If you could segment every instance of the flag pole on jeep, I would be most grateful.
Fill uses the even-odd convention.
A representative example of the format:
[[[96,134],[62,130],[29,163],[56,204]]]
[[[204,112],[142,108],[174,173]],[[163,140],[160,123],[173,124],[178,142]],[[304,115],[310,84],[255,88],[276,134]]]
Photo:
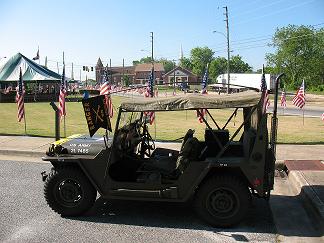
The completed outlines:
[[[273,152],[273,156],[275,156],[276,148],[277,130],[278,119],[277,116],[278,95],[279,83],[280,79],[284,74],[285,73],[280,73],[282,74],[278,75],[275,81],[275,89],[274,104],[272,120],[271,137],[271,145],[270,143],[272,154]]]

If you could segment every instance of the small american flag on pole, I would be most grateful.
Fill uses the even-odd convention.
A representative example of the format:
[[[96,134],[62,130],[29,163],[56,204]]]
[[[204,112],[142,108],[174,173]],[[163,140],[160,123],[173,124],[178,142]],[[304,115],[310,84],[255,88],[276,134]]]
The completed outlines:
[[[148,87],[147,85],[146,92],[144,94],[145,97],[154,97],[154,70],[152,66],[151,72],[149,78]],[[144,115],[149,118],[150,125],[152,125],[155,119],[155,112],[151,111],[147,111],[149,112],[144,112]]]
[[[300,108],[303,108],[305,104],[306,100],[305,98],[305,94],[304,79],[301,86],[297,91],[296,96],[293,98],[292,103],[296,106]]]
[[[60,117],[62,117],[66,115],[65,98],[67,93],[66,93],[65,76],[65,65],[63,65],[63,70],[61,82],[60,88],[59,101],[59,111]]]
[[[24,102],[24,95],[25,93],[23,84],[22,71],[20,67],[20,72],[19,77],[17,91],[16,96],[16,100],[18,108],[17,119],[18,117],[18,122],[22,122],[20,121],[25,117]]]
[[[208,63],[206,67],[206,68],[202,81],[201,85],[202,87],[201,93],[203,94],[207,94],[207,90],[208,78]]]
[[[262,112],[265,113],[266,113],[266,111],[270,105],[269,97],[266,81],[264,71],[262,72],[261,81],[261,89],[262,95],[261,97],[263,102],[262,105]]]
[[[324,121],[324,112],[321,117],[321,120]]]
[[[110,94],[111,90],[111,87],[107,80],[101,85],[100,90],[100,95],[105,95],[105,103],[108,110],[108,114],[111,119],[113,116],[113,106]]]
[[[202,81],[201,85],[202,87],[201,93],[203,94],[207,94],[207,90],[208,76],[208,63],[206,67],[206,68]],[[205,109],[199,109],[199,113],[197,110],[197,114],[198,120],[200,123],[203,123],[203,117],[207,114],[207,110]]]
[[[281,106],[285,108],[286,108],[286,97],[285,90],[283,90],[281,96],[280,100],[281,102]]]

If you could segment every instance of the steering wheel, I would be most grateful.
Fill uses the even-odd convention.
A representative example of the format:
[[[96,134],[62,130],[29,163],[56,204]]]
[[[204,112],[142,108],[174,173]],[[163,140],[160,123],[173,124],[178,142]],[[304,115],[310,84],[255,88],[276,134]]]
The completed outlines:
[[[150,157],[151,153],[155,148],[155,144],[153,139],[148,131],[148,130],[147,126],[145,122],[142,122],[138,128],[138,134],[139,134],[141,138],[141,142],[139,152],[141,157],[144,158],[145,156]]]

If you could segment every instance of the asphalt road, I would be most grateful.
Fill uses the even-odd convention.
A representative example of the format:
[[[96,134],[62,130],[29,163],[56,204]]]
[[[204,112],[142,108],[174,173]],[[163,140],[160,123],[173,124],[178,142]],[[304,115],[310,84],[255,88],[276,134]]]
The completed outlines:
[[[0,160],[1,175],[0,180],[0,242],[7,242],[274,242],[276,238],[276,233],[269,205],[264,200],[254,199],[246,220],[234,228],[226,229],[212,228],[197,218],[190,206],[181,204],[174,204],[120,201],[106,202],[99,198],[94,206],[84,217],[72,218],[63,218],[53,212],[47,205],[43,196],[43,183],[40,175],[41,171],[50,169],[50,164],[30,162],[4,161]]]
[[[278,110],[278,114],[281,115],[291,115],[302,116],[303,114],[303,110],[297,107],[288,107],[283,110],[279,103]],[[304,116],[307,117],[317,117],[320,119],[321,116],[324,112],[324,106],[323,108],[319,107],[316,107],[316,109],[310,109],[305,106],[304,111]],[[272,110],[274,109],[270,106],[268,110],[270,112],[274,111]]]

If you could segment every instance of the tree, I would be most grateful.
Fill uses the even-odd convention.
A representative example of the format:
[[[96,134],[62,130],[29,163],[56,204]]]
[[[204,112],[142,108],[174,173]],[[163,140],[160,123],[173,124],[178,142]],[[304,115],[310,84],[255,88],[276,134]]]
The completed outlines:
[[[216,79],[219,75],[227,72],[227,59],[223,57],[216,57],[210,64],[209,69],[209,73],[210,77],[212,80],[216,80]]]
[[[216,57],[211,63],[209,69],[210,76],[212,80],[216,80],[216,79],[220,74],[224,74],[227,73],[227,59],[223,57]],[[241,56],[237,55],[236,56],[232,56],[230,60],[230,73],[243,73],[252,72],[252,70],[251,66],[243,61]]]
[[[166,73],[170,71],[174,68],[174,64],[173,61],[163,58],[161,58],[156,62],[159,62],[163,64],[165,72]]]
[[[144,57],[139,60],[135,60],[133,61],[133,65],[141,64],[146,63],[152,63],[152,58],[149,56],[145,57]]]
[[[122,79],[122,83],[126,86],[129,86],[130,84],[130,77],[127,75],[123,75]]]
[[[184,57],[180,59],[180,64],[179,66],[188,70],[192,70],[193,65],[192,64],[189,58]]]
[[[287,86],[294,89],[298,87],[303,79],[304,79],[309,88],[315,87],[321,84],[324,85],[323,81],[324,77],[324,28],[317,30],[310,26],[303,26],[289,25],[280,29],[277,29],[270,44],[272,46],[276,49],[274,53],[269,53],[266,55],[266,59],[269,65],[286,74],[286,78],[285,79]]]
[[[214,52],[209,48],[207,47],[196,47],[191,50],[190,62],[192,63],[192,72],[197,75],[203,75],[203,74],[205,71],[206,65],[210,63],[213,59]]]
[[[242,59],[243,58],[239,55],[235,55],[237,56],[232,56],[230,60],[230,72],[233,73],[243,73],[252,72],[252,69],[250,65],[249,67],[249,64],[244,62]]]

